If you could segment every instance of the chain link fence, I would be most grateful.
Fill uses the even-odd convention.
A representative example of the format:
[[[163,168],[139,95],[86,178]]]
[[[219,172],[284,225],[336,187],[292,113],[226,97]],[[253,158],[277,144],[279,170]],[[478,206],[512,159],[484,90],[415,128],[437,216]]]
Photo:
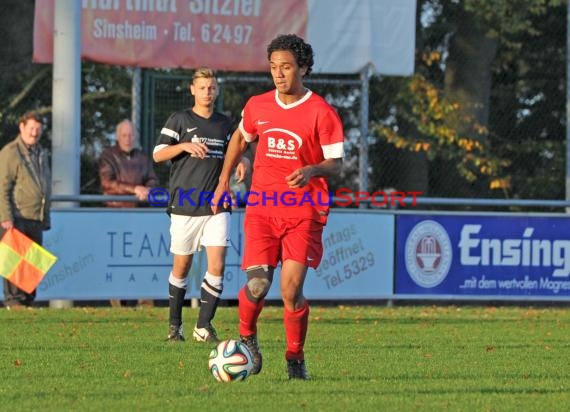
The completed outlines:
[[[162,127],[167,119],[173,112],[192,107],[194,102],[189,90],[191,79],[191,74],[168,74],[152,71],[146,71],[144,83],[144,100],[142,144],[146,151],[150,154]],[[315,76],[305,83],[312,90],[326,97],[329,102],[339,111],[349,137],[346,148],[352,153],[348,156],[348,163],[352,167],[345,168],[345,172],[333,182],[333,186],[349,186],[356,189],[358,170],[357,145],[359,121],[358,115],[359,107],[360,86],[358,80],[353,76],[339,76],[333,77]],[[249,97],[272,89],[272,81],[269,75],[224,73],[218,73],[218,81],[220,89],[220,94],[216,102],[216,110],[225,114],[231,118],[234,128],[238,126],[241,116],[241,112]],[[162,184],[166,186],[168,182],[169,165],[163,164],[156,167],[156,171]]]
[[[493,118],[488,136],[488,156],[499,157],[505,166],[502,177],[508,181],[509,187],[492,187],[492,177],[476,173],[476,179],[470,180],[463,177],[456,166],[465,159],[447,156],[444,151],[431,155],[422,150],[403,149],[386,140],[379,131],[378,125],[391,115],[385,111],[394,105],[387,102],[392,97],[378,95],[394,88],[394,83],[404,83],[409,79],[392,79],[373,76],[370,86],[369,191],[384,190],[421,191],[424,196],[439,197],[515,199],[564,199],[565,142],[564,137],[564,122],[560,121],[555,134],[542,136],[526,136],[524,140],[502,135],[500,131],[504,121],[514,115],[508,111],[519,110],[516,106],[502,109],[501,113],[491,112]],[[332,181],[332,188],[345,187],[358,190],[359,185],[358,176],[359,160],[358,153],[360,134],[360,97],[361,89],[357,76],[334,77],[314,76],[307,83],[309,88],[322,95],[337,109],[344,123],[346,138],[346,156],[343,174]],[[145,96],[143,122],[144,147],[150,152],[163,124],[172,112],[192,106],[193,100],[188,89],[191,75],[168,75],[147,70],[145,74]],[[221,93],[217,102],[217,109],[227,114],[237,127],[242,109],[249,96],[272,89],[272,84],[269,76],[224,73],[219,75]],[[168,166],[158,166],[158,173],[164,185],[168,180]],[[506,85],[498,77],[493,87],[493,93],[499,93]],[[411,128],[402,134],[417,134],[417,129]],[[549,117],[544,117],[543,122],[550,122]],[[559,110],[563,113],[563,101]]]

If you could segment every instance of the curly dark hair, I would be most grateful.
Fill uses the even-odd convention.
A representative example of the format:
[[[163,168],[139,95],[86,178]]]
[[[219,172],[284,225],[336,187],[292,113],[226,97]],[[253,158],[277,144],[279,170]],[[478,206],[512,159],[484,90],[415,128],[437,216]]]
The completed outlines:
[[[313,52],[311,45],[307,43],[300,37],[294,34],[288,34],[286,35],[280,35],[271,41],[267,48],[268,61],[271,57],[271,54],[275,51],[290,51],[294,56],[299,67],[306,67],[307,69],[305,75],[309,75],[312,71],[312,67],[314,63]]]

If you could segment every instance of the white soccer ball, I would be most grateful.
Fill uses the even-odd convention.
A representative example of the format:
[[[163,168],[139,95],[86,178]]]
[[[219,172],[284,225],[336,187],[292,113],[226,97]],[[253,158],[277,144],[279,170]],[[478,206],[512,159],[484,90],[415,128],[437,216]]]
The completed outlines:
[[[253,366],[252,356],[249,350],[245,344],[237,340],[229,339],[221,342],[210,352],[208,366],[211,373],[219,382],[227,382],[244,380],[249,376]]]

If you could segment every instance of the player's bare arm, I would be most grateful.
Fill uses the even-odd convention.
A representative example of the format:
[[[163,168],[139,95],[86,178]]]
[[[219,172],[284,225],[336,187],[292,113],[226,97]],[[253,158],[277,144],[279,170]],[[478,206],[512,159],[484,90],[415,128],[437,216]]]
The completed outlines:
[[[154,152],[153,155],[153,160],[158,163],[170,160],[182,153],[185,152],[195,156],[201,159],[203,159],[208,151],[208,147],[203,143],[182,142],[182,143],[171,145],[167,145],[163,148]]]
[[[235,170],[235,175],[237,180],[237,184],[243,182],[245,178],[251,171],[251,164],[250,160],[246,157],[242,156],[242,157]]]
[[[342,158],[335,159],[326,159],[321,163],[314,165],[307,165],[296,170],[285,178],[290,188],[301,188],[308,184],[309,180],[313,177],[329,177],[337,175],[340,173],[342,165]]]
[[[212,204],[212,210],[214,214],[218,213],[220,207],[217,205],[222,197],[230,191],[230,180],[231,174],[239,159],[243,159],[241,158],[247,147],[247,142],[239,129],[236,129],[232,136],[227,149],[222,170],[219,178],[219,182],[211,202]],[[226,208],[227,204],[223,204]]]

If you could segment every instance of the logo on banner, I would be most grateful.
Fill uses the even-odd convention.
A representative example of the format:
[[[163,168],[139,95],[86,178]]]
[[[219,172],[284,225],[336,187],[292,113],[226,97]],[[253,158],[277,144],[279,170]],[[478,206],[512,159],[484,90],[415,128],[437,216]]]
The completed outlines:
[[[407,271],[416,284],[425,288],[431,288],[440,284],[446,277],[450,269],[452,258],[452,249],[451,242],[447,233],[443,226],[434,221],[427,220],[417,224],[411,231],[405,243],[405,262]]]

